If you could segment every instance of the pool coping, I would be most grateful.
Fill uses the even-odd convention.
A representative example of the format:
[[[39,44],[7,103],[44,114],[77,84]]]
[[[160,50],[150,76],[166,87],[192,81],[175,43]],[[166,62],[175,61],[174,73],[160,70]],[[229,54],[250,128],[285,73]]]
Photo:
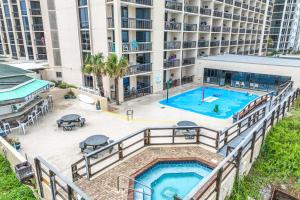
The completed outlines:
[[[167,162],[190,161],[196,161],[208,167],[213,169],[213,168],[217,167],[217,163],[213,163],[207,160],[201,158],[193,157],[183,157],[181,158],[158,158],[152,161],[138,170],[134,173],[130,175],[129,186],[128,188],[134,188],[134,182],[135,178],[143,173],[150,168],[156,164],[160,162]],[[127,200],[134,200],[134,190],[128,190]],[[210,184],[210,180],[209,182],[205,184],[203,188],[200,189],[194,196],[193,199],[198,196],[198,195],[203,189],[204,188],[206,188],[206,186]]]

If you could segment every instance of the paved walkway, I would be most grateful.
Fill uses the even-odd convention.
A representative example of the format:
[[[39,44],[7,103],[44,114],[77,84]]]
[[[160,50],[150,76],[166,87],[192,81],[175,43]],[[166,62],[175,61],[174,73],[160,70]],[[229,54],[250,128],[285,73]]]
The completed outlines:
[[[128,176],[130,176],[135,173],[139,170],[147,165],[157,159],[164,158],[171,158],[175,160],[179,158],[191,158],[200,159],[206,162],[218,164],[224,158],[219,155],[206,150],[198,146],[194,145],[189,146],[165,147],[149,147],[141,151],[133,157],[127,159],[111,168],[97,177],[89,181],[84,178],[75,183],[86,193],[93,199],[102,200],[116,200],[127,199],[128,191],[117,192],[117,177],[121,174]],[[128,187],[130,181],[124,177],[121,181],[121,187]]]

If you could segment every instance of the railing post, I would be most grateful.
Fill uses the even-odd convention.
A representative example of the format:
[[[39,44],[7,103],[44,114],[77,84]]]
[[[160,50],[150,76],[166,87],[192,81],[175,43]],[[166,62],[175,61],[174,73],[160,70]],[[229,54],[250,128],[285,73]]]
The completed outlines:
[[[148,137],[148,129],[147,129],[145,130],[144,131],[144,146],[147,146],[149,144]]]
[[[175,134],[176,136],[175,128],[173,128],[172,131],[172,144],[176,143],[175,142]]]
[[[240,174],[239,176],[240,172],[240,165],[242,157],[242,153],[243,149],[242,148],[244,147],[241,147],[238,151],[236,159],[236,165],[237,169],[236,176],[236,180],[239,180]]]
[[[49,174],[50,184],[51,192],[52,200],[56,200],[56,187],[55,174],[50,170],[49,169]]]
[[[68,195],[67,199],[69,200],[73,200],[73,195],[74,197],[73,192],[72,188],[68,185],[67,186],[67,195]]]
[[[44,198],[44,194],[42,182],[42,173],[40,161],[39,162],[38,158],[35,158],[34,160],[36,172],[36,176],[37,182],[39,188],[40,194],[41,197]]]
[[[200,128],[197,128],[196,131],[196,143],[199,144],[200,142]]]
[[[262,137],[261,148],[264,142],[265,137],[267,130],[267,124],[268,120],[266,119],[265,118],[263,125],[263,129],[262,132],[263,130],[262,135]]]
[[[224,134],[224,145],[226,145],[228,141],[228,129],[227,129]]]
[[[216,144],[216,150],[218,151],[219,150],[220,140],[220,136],[222,132],[223,131],[218,131],[220,132],[217,132],[216,142],[215,146]]]
[[[277,110],[277,116],[276,123],[280,122],[279,121],[279,118],[281,109],[281,105],[279,103]]]
[[[217,180],[216,187],[216,200],[219,200],[221,191],[222,177],[223,172],[223,168],[224,167],[220,168],[217,174],[217,178],[216,182]]]
[[[251,152],[250,163],[252,163],[254,154],[255,145],[256,139],[257,131],[254,131],[252,138],[251,147]]]
[[[283,105],[282,118],[285,116],[286,106],[286,100]]]
[[[251,125],[251,120],[252,116],[251,114],[248,118],[247,128],[249,128]]]
[[[123,144],[121,143],[118,144],[119,160],[122,160],[123,158]]]
[[[276,110],[272,111],[271,120],[271,126],[275,125],[274,124],[275,112],[275,111]]]
[[[241,133],[241,122],[239,122],[238,125],[238,135],[242,134]]]
[[[86,169],[87,179],[90,180],[91,173],[90,164],[90,156],[89,158],[86,154],[85,156],[85,161]]]
[[[148,141],[148,145],[152,144],[151,143],[151,130],[149,128],[147,131],[147,136],[148,140],[146,141]]]
[[[289,96],[288,101],[288,111],[287,109],[288,113],[290,111],[291,101],[291,96]]]

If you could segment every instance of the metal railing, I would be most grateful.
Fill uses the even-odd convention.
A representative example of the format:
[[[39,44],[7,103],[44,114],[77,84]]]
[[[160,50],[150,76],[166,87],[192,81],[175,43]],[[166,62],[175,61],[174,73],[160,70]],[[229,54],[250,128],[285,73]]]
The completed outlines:
[[[200,14],[207,15],[211,15],[212,11],[211,9],[205,8],[200,8]]]
[[[123,28],[140,29],[152,29],[152,20],[148,19],[129,18],[126,18],[122,17],[121,22],[122,29]]]
[[[121,1],[130,3],[139,4],[143,5],[152,6],[152,0],[121,0]]]
[[[180,66],[180,59],[174,59],[170,60],[165,60],[164,63],[164,68],[169,68],[176,67]]]
[[[203,40],[199,40],[198,43],[198,47],[208,47],[209,45],[209,41]]]
[[[149,87],[146,87],[135,89],[134,88],[129,90],[125,90],[124,93],[124,100],[126,101],[137,98],[151,94],[152,94],[153,89],[152,86],[147,86]]]
[[[165,8],[175,10],[182,11],[182,4],[183,3],[174,1],[166,0],[165,3]]]
[[[134,179],[128,176],[121,174],[117,177],[117,188],[119,192],[120,190],[120,189],[132,191],[136,192],[141,193],[144,195],[151,196],[153,189],[150,187],[141,182]],[[124,177],[130,181],[131,181],[140,185],[143,186],[143,191],[140,191],[133,188],[127,187],[121,187],[120,184],[121,181],[120,180],[121,177]],[[148,189],[149,191],[150,189],[150,194],[149,194],[144,191],[144,187]]]
[[[107,17],[107,28],[114,28],[114,19],[111,17]]]
[[[199,31],[208,32],[210,32],[210,25],[199,25]]]
[[[152,63],[146,63],[144,64],[137,64],[129,66],[127,73],[127,75],[131,75],[150,72],[152,71]]]
[[[197,31],[197,24],[194,24],[184,23],[184,31]]]
[[[211,29],[212,32],[221,32],[222,28],[221,26],[212,26]]]
[[[191,5],[185,4],[184,8],[185,12],[188,12],[198,14],[199,9],[198,6]]]
[[[165,24],[165,30],[175,30],[180,31],[181,29],[181,23],[170,21],[166,21]]]
[[[70,180],[61,174],[57,169],[42,158],[38,156],[34,160],[35,167],[36,173],[36,179],[39,191],[40,196],[43,198],[45,197],[45,185],[50,188],[52,200],[64,199],[67,200],[76,200],[80,198],[80,199],[85,200],[90,200],[92,199],[88,196],[82,191]]]
[[[125,52],[130,52],[147,51],[152,51],[152,42],[132,42],[128,43],[122,43],[122,51]]]
[[[168,42],[164,42],[164,49],[180,49],[181,47],[181,42],[179,41],[170,41]]]
[[[189,58],[183,58],[182,63],[182,65],[190,65],[195,64],[195,59],[196,61],[195,57],[191,57]]]
[[[195,41],[183,41],[183,48],[196,48],[196,46],[197,42]]]
[[[210,46],[214,47],[215,46],[219,46],[220,45],[220,41],[218,40],[214,41],[210,41]]]
[[[223,13],[223,12],[215,10],[213,12],[213,16],[218,17],[222,17]]]

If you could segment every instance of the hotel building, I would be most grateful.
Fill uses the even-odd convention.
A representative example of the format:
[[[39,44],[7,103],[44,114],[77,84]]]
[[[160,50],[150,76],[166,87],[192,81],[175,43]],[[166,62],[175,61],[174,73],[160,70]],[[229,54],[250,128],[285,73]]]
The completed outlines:
[[[158,0],[108,0],[104,1],[92,0],[50,0],[41,2],[44,24],[45,37],[49,64],[48,79],[53,80],[63,81],[94,90],[96,89],[95,77],[81,73],[85,55],[98,53],[102,52],[106,56],[111,53],[127,57],[130,67],[127,75],[120,81],[119,88],[121,101],[142,95],[163,90],[166,82],[171,79],[173,87],[200,80],[198,60],[204,56],[223,54],[258,55],[265,55],[267,48],[267,39],[269,34],[271,15],[274,4],[268,0],[246,0],[242,1],[234,0],[188,0],[184,1]],[[105,76],[103,83],[106,96],[113,99],[114,83]]]
[[[0,55],[2,56],[9,57],[14,59],[27,60],[47,60],[46,46],[42,16],[39,0],[1,0],[0,3]]]

